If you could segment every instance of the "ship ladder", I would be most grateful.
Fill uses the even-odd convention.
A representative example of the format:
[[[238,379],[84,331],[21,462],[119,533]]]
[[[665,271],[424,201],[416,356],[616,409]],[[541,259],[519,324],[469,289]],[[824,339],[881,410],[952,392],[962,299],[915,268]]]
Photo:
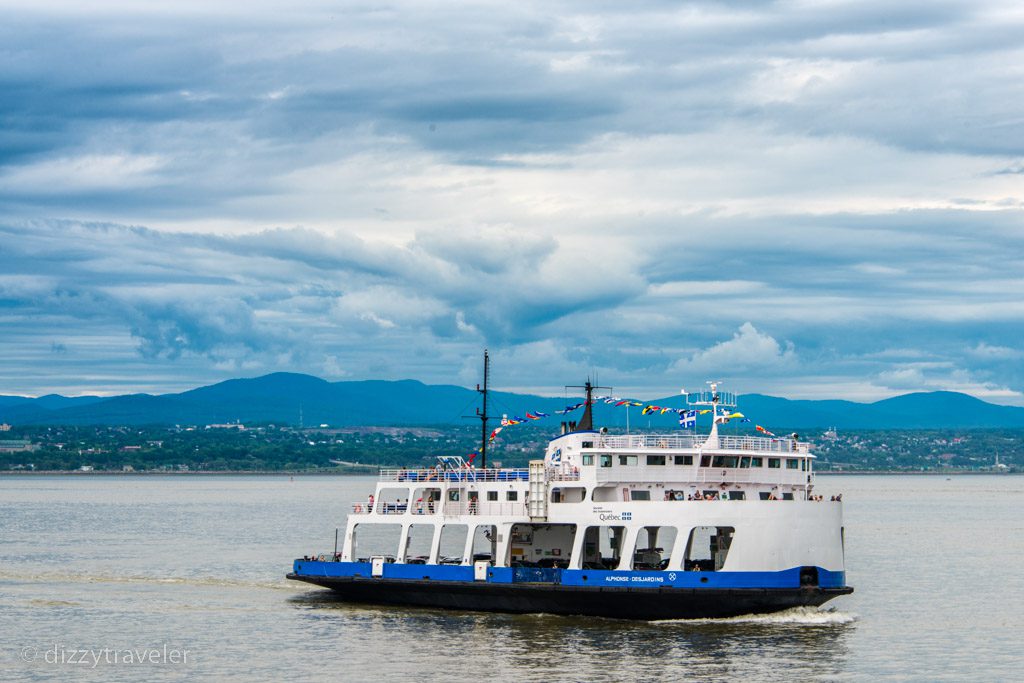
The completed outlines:
[[[547,475],[544,460],[534,460],[529,462],[529,496],[528,511],[531,521],[546,521],[547,515]]]

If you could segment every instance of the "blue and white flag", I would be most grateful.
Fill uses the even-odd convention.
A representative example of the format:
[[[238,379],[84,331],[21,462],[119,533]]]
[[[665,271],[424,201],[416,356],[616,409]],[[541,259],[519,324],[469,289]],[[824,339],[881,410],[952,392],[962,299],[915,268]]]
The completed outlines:
[[[696,426],[697,411],[693,410],[679,410],[679,424],[681,428],[688,429],[694,429]]]

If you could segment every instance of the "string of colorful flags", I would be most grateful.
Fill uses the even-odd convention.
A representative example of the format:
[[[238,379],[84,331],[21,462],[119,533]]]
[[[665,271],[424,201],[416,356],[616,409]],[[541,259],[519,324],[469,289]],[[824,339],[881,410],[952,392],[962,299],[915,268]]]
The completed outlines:
[[[653,413],[664,414],[670,412],[678,413],[680,428],[696,428],[696,420],[699,415],[711,414],[712,409],[682,409],[670,407],[664,407],[632,400],[609,396],[599,396],[594,399],[594,403],[600,402],[617,407],[642,407],[641,414],[648,415]],[[492,443],[504,428],[550,417],[548,413],[534,411],[525,413],[525,417],[516,416],[502,418],[501,425],[493,430],[488,439]],[[740,412],[716,416],[715,423],[724,424],[734,419],[738,419],[741,423],[750,423],[750,419]],[[567,406],[563,409],[554,412],[559,415],[565,415],[575,411],[584,406],[586,402],[580,402]],[[755,425],[755,430],[772,438],[776,435],[760,425]]]

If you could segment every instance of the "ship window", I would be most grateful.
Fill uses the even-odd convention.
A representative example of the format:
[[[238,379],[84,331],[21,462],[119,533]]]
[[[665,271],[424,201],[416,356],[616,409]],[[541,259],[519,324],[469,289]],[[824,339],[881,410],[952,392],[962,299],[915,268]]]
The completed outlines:
[[[799,459],[787,459],[787,469],[799,469]]]
[[[412,514],[418,515],[429,514],[434,514],[438,507],[435,503],[440,500],[441,493],[440,489],[434,488],[419,488],[414,490],[411,500],[413,501],[412,508]]]
[[[620,466],[638,466],[638,456],[634,455],[619,455],[618,457]]]
[[[594,463],[594,456],[591,454],[583,454],[582,457],[582,464],[585,466],[592,466]]]
[[[515,568],[523,567],[538,568],[567,568],[570,561],[570,555],[577,529],[576,524],[514,524],[511,529],[509,556],[511,566]],[[517,581],[541,581],[552,580],[534,572],[517,573]]]
[[[782,500],[794,500],[794,496],[792,492],[787,492],[782,494]]]
[[[801,462],[801,470],[806,471],[807,471],[808,467],[808,462],[806,459],[802,459]]]
[[[487,500],[490,501],[498,501],[498,492],[496,491],[488,491],[487,494]]]
[[[593,442],[591,441],[583,441],[582,444],[582,448],[593,448]]]
[[[737,467],[738,461],[738,456],[715,456],[713,460],[713,467],[733,468]]]
[[[702,456],[701,459],[700,466],[703,467],[709,467],[711,464],[711,456]]]
[[[774,469],[780,468],[780,458],[768,458],[768,467],[771,468],[776,468]]]
[[[762,492],[759,492],[759,499],[762,500],[771,500],[771,492],[764,491],[760,491]]]
[[[451,525],[443,525],[441,533],[438,563],[442,564],[461,564],[468,532],[468,526],[461,524],[455,524]]]
[[[753,468],[760,468],[763,466],[763,462],[762,458],[758,457],[752,457],[750,465]]]
[[[619,526],[614,527],[592,526],[586,528],[583,545],[583,555],[580,567],[587,569],[612,570],[617,568],[621,555],[621,550],[625,535],[625,527]]]
[[[355,527],[353,534],[353,556],[360,561],[369,561],[370,556],[385,556],[388,562],[394,562],[398,547],[402,529],[402,524],[360,524]]]
[[[600,455],[600,467],[612,467],[612,455]]]
[[[749,468],[750,466],[750,462],[751,458],[749,457],[741,457],[740,460],[740,468]]]
[[[632,566],[633,570],[657,571],[666,569],[669,564],[670,554],[674,546],[677,533],[675,527],[668,526],[658,527],[643,527],[637,535],[636,543],[632,557]]]
[[[631,490],[630,495],[630,499],[633,501],[649,501],[651,498],[650,491],[646,490]]]
[[[688,466],[693,464],[693,455],[675,455],[674,458],[674,465],[686,465]]]
[[[410,493],[408,488],[385,488],[380,490],[374,510],[380,514],[396,515],[405,514],[408,509],[409,497]]]
[[[586,487],[580,487],[570,486],[568,487],[557,488],[552,490],[552,502],[567,503],[576,503],[586,501]],[[558,495],[557,500],[555,497],[556,491]]]
[[[433,525],[421,524],[414,524],[409,526],[409,531],[405,557],[404,562],[414,564],[423,564],[428,562],[434,530]]]
[[[735,491],[728,492],[728,496],[727,499],[731,501],[741,500],[745,500],[745,491],[739,491],[733,490]]]
[[[506,501],[518,501],[518,491],[507,491],[506,494]]]
[[[730,547],[733,541],[735,527],[702,526],[693,528],[690,533],[684,558],[684,569],[690,571],[720,571],[724,568]]]
[[[653,465],[662,466],[666,465],[666,457],[663,455],[647,455],[646,458],[646,464],[649,466]]]
[[[472,554],[471,561],[489,561],[492,566],[495,564],[494,557],[496,553],[498,537],[497,530],[494,525],[480,525],[475,527],[473,541]]]

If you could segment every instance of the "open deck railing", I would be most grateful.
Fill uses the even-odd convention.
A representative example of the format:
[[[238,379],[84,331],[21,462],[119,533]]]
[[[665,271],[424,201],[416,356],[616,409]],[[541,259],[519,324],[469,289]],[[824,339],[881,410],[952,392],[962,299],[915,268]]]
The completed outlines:
[[[593,448],[601,450],[659,449],[695,449],[704,445],[709,435],[685,434],[652,435],[648,434],[636,434],[634,435],[604,435],[595,440]],[[747,436],[719,435],[717,450],[753,451],[791,453],[808,453],[809,444],[786,439]]]
[[[428,484],[432,482],[502,482],[522,481],[529,481],[529,472],[527,468],[478,469],[446,470],[428,469],[385,468],[380,470],[379,481],[412,482],[422,482]],[[579,473],[550,466],[546,473],[549,481],[574,481],[579,479]]]
[[[501,469],[480,469],[440,470],[433,468],[420,469],[392,468],[381,468],[379,477],[379,481],[387,481],[438,482],[445,481],[452,482],[467,481],[471,482],[506,481],[528,481],[528,470],[524,468],[514,469],[509,468]]]
[[[449,501],[444,504],[443,513],[446,516],[473,515],[485,516],[489,515],[512,516],[526,516],[527,510],[525,501],[495,502],[481,501],[477,502],[469,501]]]

